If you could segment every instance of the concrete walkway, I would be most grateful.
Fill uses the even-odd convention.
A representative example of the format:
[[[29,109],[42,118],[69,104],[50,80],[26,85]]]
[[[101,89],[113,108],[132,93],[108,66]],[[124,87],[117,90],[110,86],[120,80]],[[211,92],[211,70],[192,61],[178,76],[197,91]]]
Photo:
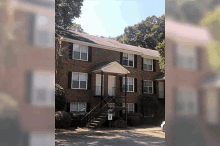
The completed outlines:
[[[100,145],[107,146],[165,146],[165,133],[163,132],[162,131],[160,127],[150,127],[152,128],[146,127],[136,128],[128,127],[128,129],[110,129],[112,130],[106,129],[101,129],[93,130],[77,128],[77,129],[60,130],[56,130],[55,139],[56,146],[102,146]]]

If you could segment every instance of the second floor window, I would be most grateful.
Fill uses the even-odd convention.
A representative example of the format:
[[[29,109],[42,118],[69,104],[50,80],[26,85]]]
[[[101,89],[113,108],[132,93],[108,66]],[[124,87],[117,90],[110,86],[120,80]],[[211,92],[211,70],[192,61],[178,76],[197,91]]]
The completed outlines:
[[[134,55],[132,54],[123,53],[123,64],[124,66],[128,66],[133,67],[134,65]]]
[[[127,92],[134,92],[134,78],[127,78]],[[125,78],[123,78],[123,91],[125,91]]]
[[[143,81],[143,89],[144,93],[148,93],[152,94],[153,92],[153,81]]]
[[[144,58],[143,61],[143,70],[152,71],[153,71],[153,60],[151,59]]]
[[[73,56],[72,54],[73,57],[71,58],[75,59],[88,61],[88,47],[86,46],[81,45],[77,44],[73,44]]]
[[[72,76],[72,83],[71,88],[74,89],[87,89],[87,80],[88,74],[82,73],[74,73],[73,71]]]

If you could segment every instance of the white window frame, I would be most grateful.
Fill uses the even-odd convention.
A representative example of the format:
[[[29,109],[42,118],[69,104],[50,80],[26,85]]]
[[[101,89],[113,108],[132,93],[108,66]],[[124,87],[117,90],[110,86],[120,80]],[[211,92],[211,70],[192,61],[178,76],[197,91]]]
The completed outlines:
[[[135,78],[127,77],[127,81],[128,79],[132,79],[133,81],[133,91],[126,91],[129,92],[134,92],[134,79]],[[123,77],[122,81],[123,79],[122,83],[122,87],[124,85],[123,82],[124,80],[125,82],[125,77]],[[128,80],[127,82],[127,90],[129,89],[128,86],[129,88]],[[123,89],[123,92],[125,92],[125,89]]]
[[[142,91],[145,93],[150,94],[154,94],[154,85],[152,80],[143,80],[143,82],[148,81],[148,82],[152,82],[152,93]],[[144,82],[142,86],[143,86],[144,89]],[[150,87],[149,85],[148,87]],[[148,91],[149,91],[149,90],[148,89]]]
[[[151,65],[149,64],[144,64],[145,60],[150,60],[152,61],[152,70],[149,70],[148,67],[148,66],[147,67],[147,69],[144,69],[144,66],[143,69],[143,70],[147,71],[153,71],[153,59],[143,58],[143,65],[148,65]],[[146,62],[147,62],[148,61],[146,61]]]
[[[88,61],[88,46],[77,44],[73,44],[72,52],[73,50],[72,55],[72,59],[76,60],[87,61]],[[81,59],[81,50],[80,46],[85,46],[87,50],[87,60]],[[74,45],[79,45],[79,48],[80,52],[79,50],[80,55],[80,59],[78,59],[74,58],[74,49],[73,51]]]
[[[134,54],[124,53],[123,52],[122,61],[122,65],[128,67],[134,67]],[[129,55],[132,55],[133,57],[133,66],[129,66]],[[128,60],[128,64],[126,65],[124,65],[124,54],[127,54],[128,55],[128,59],[126,60]]]
[[[176,61],[176,64],[178,68],[180,68],[190,70],[196,70],[198,65],[197,59],[197,55],[196,48],[195,48],[191,46],[185,46],[180,44],[179,43],[175,49],[176,49],[175,53],[176,51],[176,60],[173,61]],[[188,62],[191,57],[194,63],[194,66],[189,66]],[[188,51],[192,50],[193,51],[189,53],[185,52],[184,51],[184,55],[183,52],[181,53],[178,51],[183,51],[185,49],[187,51]],[[193,54],[190,54],[191,53]]]
[[[70,105],[70,112],[86,112],[87,110],[87,103],[85,102],[71,102]],[[79,104],[81,104],[84,103],[85,105],[85,111],[79,111]],[[72,111],[71,108],[71,104],[77,104],[77,111]]]
[[[132,112],[135,113],[134,110],[134,103],[127,103],[127,110],[128,113]],[[128,105],[133,105],[133,107],[132,111],[129,111],[128,108],[129,110]],[[122,103],[122,107],[125,107],[125,103]],[[125,113],[125,110],[123,110],[123,113]]]
[[[72,72],[72,76],[71,80],[72,78],[71,83],[71,89],[78,89],[83,90],[87,90],[88,82],[88,73],[74,72]],[[86,88],[80,88],[80,77],[79,80],[79,88],[73,88],[72,85],[73,79],[73,75],[74,73],[78,73],[79,75],[82,74],[86,74],[87,75],[86,82]]]

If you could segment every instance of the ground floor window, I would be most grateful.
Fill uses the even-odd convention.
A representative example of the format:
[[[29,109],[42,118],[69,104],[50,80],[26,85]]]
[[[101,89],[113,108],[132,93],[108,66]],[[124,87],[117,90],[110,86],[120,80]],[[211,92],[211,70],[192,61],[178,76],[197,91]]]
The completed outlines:
[[[130,113],[134,113],[134,103],[127,103],[127,112]],[[123,107],[125,107],[125,103],[123,103]],[[125,113],[125,110],[123,110],[123,113]]]
[[[81,102],[77,103],[72,102],[71,104],[70,102],[70,112],[86,112],[86,103],[85,102]]]

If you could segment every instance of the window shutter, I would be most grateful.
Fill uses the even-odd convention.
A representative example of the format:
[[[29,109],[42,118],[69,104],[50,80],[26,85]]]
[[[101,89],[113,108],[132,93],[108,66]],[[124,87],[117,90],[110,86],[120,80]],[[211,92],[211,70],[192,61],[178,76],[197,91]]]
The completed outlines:
[[[134,68],[137,68],[137,55],[134,55]]]
[[[92,47],[90,45],[88,48],[88,61],[91,62],[92,62]]]
[[[33,46],[34,44],[34,37],[35,33],[34,35],[35,28],[35,26],[36,14],[34,13],[30,13],[28,17],[28,30],[27,41],[29,45]]]
[[[29,146],[30,144],[30,134],[28,132],[24,132],[22,135],[22,145],[25,146]]]
[[[72,59],[73,49],[73,43],[69,43],[69,59]]]
[[[120,63],[122,66],[123,56],[123,52],[120,52]]]
[[[90,112],[90,103],[87,103],[87,112]]]
[[[134,92],[137,92],[137,78],[134,78]]]
[[[142,93],[144,93],[144,80],[142,80]]]
[[[88,74],[87,89],[87,90],[91,90],[91,82],[92,74]]]
[[[205,111],[204,111],[202,107],[205,107],[204,104],[203,100],[204,102],[204,96],[205,94],[204,89],[200,88],[199,88],[197,92],[197,94],[198,98],[197,96],[198,101],[198,105],[202,105],[198,107],[200,107],[198,112],[199,114],[197,115],[203,115]]]
[[[71,88],[72,78],[72,72],[68,72],[68,88],[72,89]]]
[[[120,83],[120,91],[122,91],[122,77],[119,77]]]
[[[178,106],[177,101],[177,93],[178,91],[176,87],[173,87],[173,100],[175,104],[174,109],[174,111],[178,111],[178,109],[177,104]]]
[[[202,48],[197,48],[197,69],[200,70],[201,70],[202,66]]]
[[[133,112],[137,113],[137,103],[135,103],[134,106],[135,106],[134,109],[135,111]]]
[[[153,71],[156,72],[156,62],[157,61],[153,60]]]
[[[156,94],[156,83],[158,82],[154,81],[153,82],[154,94]]]
[[[66,112],[70,112],[70,102],[67,102],[66,111]]]
[[[32,85],[32,71],[28,71],[26,74],[26,101],[29,105],[31,103],[31,99]]]
[[[142,71],[144,68],[144,58],[142,56],[142,64],[141,62],[142,66]]]

